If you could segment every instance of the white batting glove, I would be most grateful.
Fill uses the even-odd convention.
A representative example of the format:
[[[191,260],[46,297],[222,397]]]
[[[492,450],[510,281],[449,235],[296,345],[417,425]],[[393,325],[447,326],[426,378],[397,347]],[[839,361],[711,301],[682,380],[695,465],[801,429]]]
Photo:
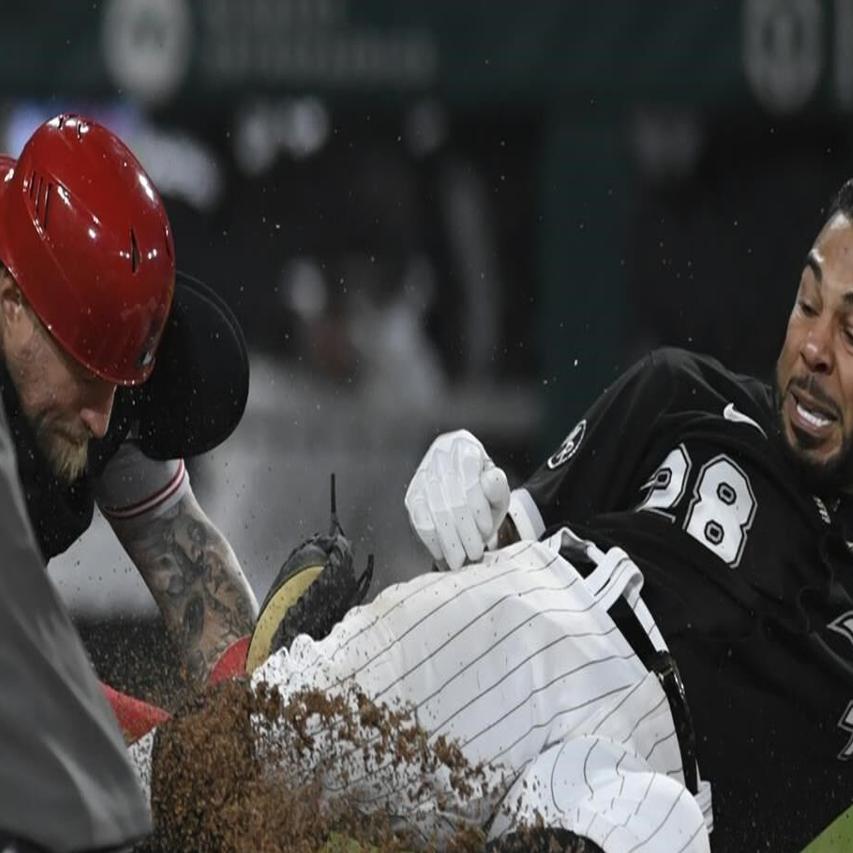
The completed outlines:
[[[436,560],[446,562],[449,568],[458,569],[467,561],[481,560],[486,545],[495,535],[507,512],[510,496],[507,478],[503,470],[495,466],[479,440],[465,429],[444,434],[435,439],[425,455],[407,489],[405,503],[412,527]]]

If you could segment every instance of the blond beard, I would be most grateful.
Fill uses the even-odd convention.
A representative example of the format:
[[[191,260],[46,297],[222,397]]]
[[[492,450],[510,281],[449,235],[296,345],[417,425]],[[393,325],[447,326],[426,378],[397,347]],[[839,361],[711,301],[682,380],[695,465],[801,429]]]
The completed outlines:
[[[66,483],[73,483],[85,472],[88,459],[88,441],[91,435],[87,429],[75,430],[69,422],[49,418],[32,410],[31,393],[27,392],[44,377],[44,370],[39,361],[49,356],[51,347],[49,334],[28,306],[27,310],[32,318],[33,332],[25,347],[18,352],[14,358],[6,357],[7,368],[17,391],[22,410],[34,431],[37,444],[50,465],[54,475]]]
[[[40,447],[47,458],[55,475],[64,482],[70,484],[77,480],[86,470],[88,455],[88,440],[75,439],[63,432],[59,432],[42,426],[37,432],[37,440]]]

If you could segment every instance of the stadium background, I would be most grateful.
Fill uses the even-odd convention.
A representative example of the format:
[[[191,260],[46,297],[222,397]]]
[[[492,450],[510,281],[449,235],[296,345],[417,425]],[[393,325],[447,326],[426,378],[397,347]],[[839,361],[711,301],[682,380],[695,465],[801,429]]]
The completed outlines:
[[[402,501],[407,479],[434,433],[464,425],[476,432],[515,480],[568,431],[587,403],[640,353],[663,342],[711,352],[734,368],[769,376],[804,256],[834,189],[853,172],[853,0],[742,0],[718,3],[467,0],[101,0],[86,3],[6,1],[0,36],[0,148],[15,155],[37,123],[64,109],[92,114],[125,137],[165,196],[176,235],[179,267],[212,284],[232,306],[246,331],[252,358],[252,385],[245,420],[223,447],[190,465],[196,494],[233,545],[260,598],[290,548],[327,521],[329,472],[337,472],[340,515],[360,554],[376,552],[377,588],[428,567],[407,527]],[[50,571],[76,616],[99,671],[119,687],[166,692],[175,677],[148,594],[101,519]]]

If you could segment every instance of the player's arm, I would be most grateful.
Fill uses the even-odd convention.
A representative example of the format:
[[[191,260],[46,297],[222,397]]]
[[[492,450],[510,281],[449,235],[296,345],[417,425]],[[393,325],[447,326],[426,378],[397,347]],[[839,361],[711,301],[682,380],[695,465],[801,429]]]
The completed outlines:
[[[257,613],[257,603],[232,548],[199,505],[189,489],[176,504],[157,517],[125,520],[110,518],[112,527],[151,591],[163,616],[167,630],[178,648],[189,679],[196,684],[204,683],[221,654],[237,640],[251,633]]]
[[[505,475],[493,463],[482,444],[465,430],[439,436],[428,450],[409,485],[405,500],[412,528],[437,560],[444,560],[453,569],[467,561],[480,559],[487,544],[503,546],[519,539],[538,539],[549,525],[569,519],[581,519],[616,506],[637,472],[637,463],[653,430],[674,391],[672,363],[681,357],[677,350],[651,353],[608,388],[569,433],[564,441],[523,486],[510,493]]]
[[[687,355],[677,350],[655,350],[637,362],[604,391],[566,435],[564,440],[523,485],[512,491],[504,537],[515,535],[522,539],[538,538],[551,526],[569,521],[581,521],[594,515],[622,508],[627,496],[636,494],[637,479],[644,476],[645,456],[676,393],[679,364]]]
[[[202,509],[194,495],[182,460],[159,461],[150,459],[129,441],[121,448],[102,474],[97,485],[98,505],[149,588],[162,614],[168,632],[178,648],[188,681],[197,684],[204,683],[220,656],[238,639],[251,633],[257,613],[257,602],[231,546]]]

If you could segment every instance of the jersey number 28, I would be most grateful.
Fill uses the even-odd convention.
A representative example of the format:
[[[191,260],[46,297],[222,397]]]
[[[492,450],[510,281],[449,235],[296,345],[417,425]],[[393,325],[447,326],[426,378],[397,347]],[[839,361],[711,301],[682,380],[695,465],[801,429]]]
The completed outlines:
[[[672,521],[677,522],[676,511],[684,507],[683,529],[732,568],[737,566],[742,556],[748,533],[755,515],[756,501],[748,477],[734,461],[724,454],[717,455],[701,466],[694,479],[689,499],[685,501],[693,463],[684,445],[680,445],[670,452],[643,488],[648,493],[637,509],[661,513]]]

